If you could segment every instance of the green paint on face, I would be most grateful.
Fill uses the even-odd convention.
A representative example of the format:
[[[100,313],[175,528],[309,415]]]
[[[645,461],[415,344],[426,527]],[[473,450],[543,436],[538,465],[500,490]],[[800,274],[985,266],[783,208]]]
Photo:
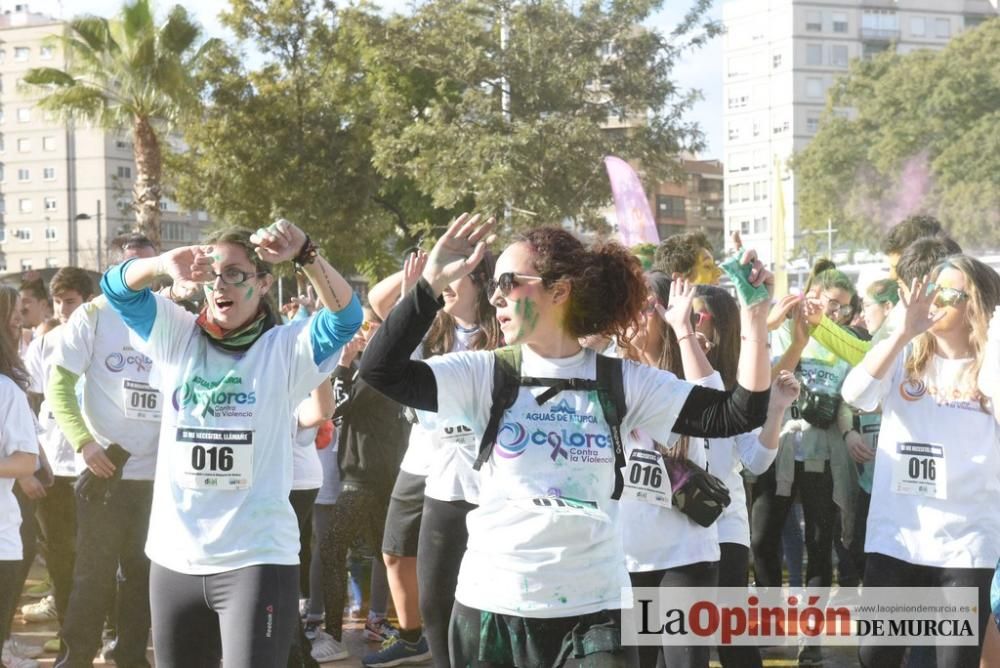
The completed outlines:
[[[246,294],[246,299],[250,299],[253,295],[254,291],[252,286],[248,288]]]
[[[537,307],[532,300],[526,298],[524,299],[515,300],[515,314],[521,317],[521,325],[516,334],[516,340],[521,340],[526,336],[532,333],[537,326],[539,315]]]
[[[214,291],[214,285],[210,283],[205,283],[203,286],[206,296],[212,295],[210,294]]]
[[[218,254],[214,254],[212,257],[216,262],[220,262],[222,260],[222,256]]]

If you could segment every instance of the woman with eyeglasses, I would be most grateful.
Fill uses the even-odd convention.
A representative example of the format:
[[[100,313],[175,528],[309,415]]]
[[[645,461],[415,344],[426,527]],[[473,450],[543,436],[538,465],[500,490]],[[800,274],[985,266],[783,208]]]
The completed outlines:
[[[652,450],[669,459],[687,459],[721,479],[729,490],[731,501],[716,522],[705,528],[675,508],[658,505],[626,494],[621,501],[626,562],[633,587],[747,587],[750,535],[743,479],[740,473],[744,465],[754,473],[763,473],[774,460],[783,413],[799,393],[794,375],[784,372],[773,383],[767,420],[762,430],[725,438],[681,438],[670,447],[652,441],[642,430],[634,430],[625,441],[630,471],[645,459],[631,459],[637,448],[643,458]],[[645,274],[650,298],[624,348],[627,357],[659,369],[665,369],[700,386],[721,390],[735,388],[740,346],[738,303],[725,290],[712,286],[692,286],[683,279],[672,280],[663,273],[654,271]],[[666,666],[698,668],[709,666],[710,647],[644,646],[639,648],[640,668],[652,668],[661,657]],[[763,665],[756,647],[719,647],[722,665],[748,668]]]
[[[853,502],[857,486],[857,474],[844,446],[844,433],[853,427],[850,409],[841,400],[840,389],[851,367],[809,336],[808,307],[821,309],[827,316],[838,323],[847,324],[853,311],[851,300],[856,291],[852,282],[829,261],[821,260],[815,267],[802,297],[791,299],[790,319],[784,319],[772,338],[775,360],[774,372],[794,371],[802,386],[802,395],[786,415],[776,462],[754,482],[751,515],[751,534],[757,586],[778,587],[782,586],[781,537],[787,515],[797,495],[801,501],[805,523],[805,543],[807,555],[806,585],[825,587],[832,585],[833,569],[831,553],[838,508],[844,529],[843,535],[852,535]],[[800,663],[820,661],[819,646],[804,646],[799,657]],[[772,320],[789,305],[786,297],[772,311]]]
[[[468,543],[461,565],[449,635],[451,664],[455,666],[558,666],[572,657],[614,665],[634,664],[635,655],[620,643],[621,588],[629,586],[620,533],[618,503],[612,500],[617,473],[613,435],[595,391],[567,388],[543,399],[543,388],[524,384],[524,379],[546,380],[557,390],[563,381],[596,379],[597,354],[581,346],[580,338],[595,334],[623,335],[645,305],[648,293],[638,260],[615,242],[588,248],[564,229],[542,228],[524,233],[499,256],[488,290],[507,344],[520,347],[522,381],[510,407],[501,411],[495,439],[479,473],[479,506],[467,515]],[[468,425],[477,444],[486,432],[493,405],[494,355],[486,351],[451,353],[420,361],[410,359],[441,306],[444,286],[473,271],[482,260],[494,223],[463,214],[436,243],[416,288],[392,311],[371,343],[361,376],[397,401]],[[743,346],[737,387],[731,393],[695,387],[662,370],[630,362],[622,363],[625,412],[619,433],[642,429],[662,443],[673,433],[702,437],[744,433],[764,422],[770,385],[766,348],[766,309],[751,306],[742,313]],[[769,273],[747,253],[753,284],[768,281]]]
[[[983,364],[990,316],[1000,303],[1000,277],[993,269],[970,257],[961,255],[948,258],[931,273],[930,280],[916,280],[903,298],[904,322],[886,340],[878,343],[849,375],[843,389],[845,399],[862,410],[872,410],[881,404],[883,415],[878,443],[866,542],[865,586],[975,587],[978,591],[979,641],[983,638],[989,611],[989,590],[994,568],[1000,558],[1000,519],[994,511],[1000,501],[1000,457],[997,405],[980,391],[978,377]],[[861,646],[859,656],[864,666],[895,666],[901,663],[904,647]],[[979,646],[936,647],[938,666],[978,665]]]
[[[297,405],[334,370],[340,349],[361,325],[361,306],[346,280],[323,259],[305,233],[286,220],[255,232],[233,229],[218,232],[203,245],[178,248],[152,258],[130,260],[107,271],[101,289],[158,367],[164,404],[151,516],[145,553],[151,558],[150,591],[154,648],[158,667],[218,666],[223,654],[227,665],[269,668],[286,663],[298,613],[299,536],[295,514],[288,500],[292,484],[293,413]],[[308,319],[281,326],[267,297],[273,285],[272,263],[293,260],[302,267],[322,303],[337,309],[321,308]],[[162,274],[183,285],[201,284],[206,304],[197,317],[147,288]]]

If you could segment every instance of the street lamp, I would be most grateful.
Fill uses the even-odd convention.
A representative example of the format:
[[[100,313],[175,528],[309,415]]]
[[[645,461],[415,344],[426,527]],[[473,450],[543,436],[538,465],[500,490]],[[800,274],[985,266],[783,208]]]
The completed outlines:
[[[102,234],[101,219],[102,211],[101,202],[99,199],[96,204],[96,215],[97,237],[97,271],[102,273]],[[83,213],[79,213],[75,219],[76,221],[85,220],[89,220],[92,218],[89,214]]]

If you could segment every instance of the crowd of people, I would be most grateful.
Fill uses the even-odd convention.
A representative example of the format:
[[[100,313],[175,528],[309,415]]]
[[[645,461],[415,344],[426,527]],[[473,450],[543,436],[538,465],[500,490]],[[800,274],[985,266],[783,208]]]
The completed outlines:
[[[195,245],[163,252],[137,233],[113,241],[114,263],[96,286],[89,273],[73,266],[0,292],[0,615],[5,668],[30,668],[47,648],[60,668],[89,667],[98,655],[130,668],[147,666],[150,630],[156,666],[310,667],[347,658],[344,619],[361,613],[368,668],[431,662],[438,668],[557,668],[572,659],[589,666],[708,668],[712,648],[696,646],[633,647],[621,642],[623,591],[631,587],[974,587],[978,592],[978,646],[861,646],[857,659],[862,666],[1000,666],[1000,635],[990,611],[1000,612],[1000,523],[992,509],[1000,497],[1000,454],[994,397],[1000,383],[1000,275],[966,254],[930,216],[912,216],[891,229],[884,240],[886,277],[861,287],[828,260],[819,260],[802,291],[774,296],[772,274],[734,238],[735,261],[725,264],[737,294],[721,287],[715,249],[697,232],[663,240],[648,265],[615,241],[584,242],[562,228],[534,228],[492,253],[494,220],[463,214],[427,252],[411,252],[399,272],[371,287],[365,306],[302,230],[284,219],[259,230],[227,229]],[[279,308],[274,304],[275,264],[294,262],[303,293]],[[55,622],[60,632],[44,649],[11,634],[18,611],[23,623]],[[726,646],[716,652],[724,668],[763,666],[759,648]],[[799,648],[798,665],[822,665],[823,647],[809,642]],[[45,562],[45,582],[25,588],[35,561]]]

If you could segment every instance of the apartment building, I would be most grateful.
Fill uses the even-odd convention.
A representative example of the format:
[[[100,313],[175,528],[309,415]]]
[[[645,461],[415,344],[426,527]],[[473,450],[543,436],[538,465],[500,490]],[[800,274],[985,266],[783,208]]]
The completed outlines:
[[[730,0],[723,6],[724,36],[724,103],[725,225],[727,232],[738,229],[749,244],[759,249],[765,261],[773,261],[777,197],[780,193],[784,211],[785,258],[793,257],[802,239],[798,217],[795,175],[786,168],[792,154],[803,149],[818,131],[829,87],[846,71],[852,58],[867,58],[892,47],[903,53],[919,49],[942,49],[953,37],[1000,13],[997,0]],[[821,244],[836,246],[834,235],[819,231]],[[848,109],[834,111],[850,114]]]
[[[715,249],[720,252],[725,248],[723,210],[724,205],[723,164],[718,160],[703,160],[695,158],[682,158],[680,164],[683,176],[676,180],[653,184],[650,201],[660,238],[664,239],[675,234],[694,231],[704,232]]]
[[[130,132],[109,132],[80,123],[67,122],[36,106],[44,92],[24,85],[21,78],[33,67],[67,67],[58,37],[67,29],[63,21],[30,11],[27,5],[18,4],[0,14],[0,274],[35,269],[73,265],[98,270],[107,266],[107,245],[110,238],[133,227],[134,215],[130,208],[135,170]],[[209,219],[203,212],[184,212],[173,202],[164,199],[162,233],[164,247],[174,247],[198,240]]]

